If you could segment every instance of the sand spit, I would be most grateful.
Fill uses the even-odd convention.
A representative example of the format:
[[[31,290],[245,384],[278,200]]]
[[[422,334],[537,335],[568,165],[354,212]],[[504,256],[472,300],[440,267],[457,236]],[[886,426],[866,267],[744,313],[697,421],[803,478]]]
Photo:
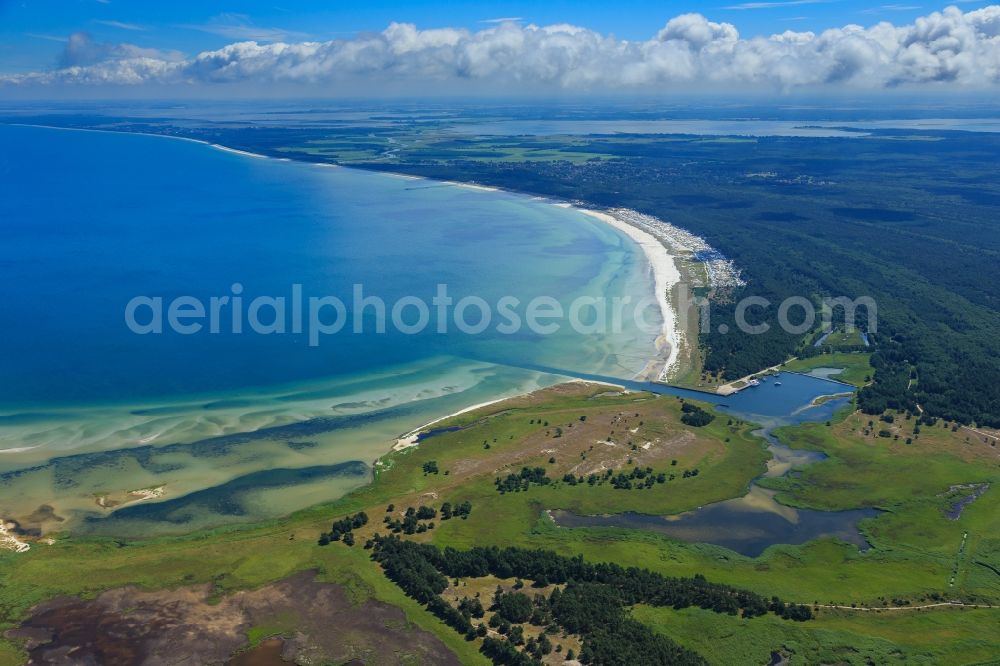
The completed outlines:
[[[125,492],[117,493],[102,494],[95,497],[95,501],[98,506],[105,509],[117,509],[129,504],[136,503],[142,501],[162,498],[165,493],[165,484],[153,487],[131,490]]]
[[[509,396],[472,405],[459,410],[453,413],[433,420],[413,430],[397,439],[391,451],[400,451],[412,447],[417,446],[419,433],[424,430],[435,424],[459,415],[501,402],[513,396]]]

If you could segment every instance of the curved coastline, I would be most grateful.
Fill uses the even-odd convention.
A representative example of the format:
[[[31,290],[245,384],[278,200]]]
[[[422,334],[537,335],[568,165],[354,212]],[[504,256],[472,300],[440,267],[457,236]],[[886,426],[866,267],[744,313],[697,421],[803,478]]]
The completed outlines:
[[[570,209],[607,224],[634,242],[642,251],[650,267],[654,292],[662,320],[662,330],[655,340],[655,351],[644,368],[632,379],[664,382],[675,369],[683,336],[677,324],[677,317],[668,298],[669,291],[683,279],[667,246],[653,235],[610,212],[583,207],[570,202],[552,201],[554,206]],[[112,134],[129,134],[179,140],[203,145],[224,152],[249,158],[301,163],[328,168],[343,168],[396,178],[433,181],[439,184],[482,192],[504,192],[541,201],[551,201],[545,197],[533,196],[527,193],[498,187],[451,180],[436,180],[417,175],[385,171],[375,171],[334,164],[307,161],[261,154],[190,137],[148,132],[136,132],[23,123],[7,123],[13,126]]]
[[[656,340],[656,348],[639,377],[653,379],[661,378],[665,369],[676,361],[676,344],[668,344],[670,340],[677,340],[671,334],[673,318],[666,296],[667,285],[676,283],[679,276],[665,247],[654,238],[630,225],[598,211],[585,210],[567,203],[551,202],[605,223],[637,244],[651,267],[654,287],[663,318],[663,332]],[[167,443],[176,439],[188,440],[195,433],[185,433],[179,428],[165,428],[175,416],[169,408],[165,414],[158,410],[131,409],[127,431],[131,435],[130,444],[138,449]],[[469,394],[470,405],[430,421],[432,423],[518,395],[529,393],[543,385],[560,382],[560,377],[536,377],[523,380],[519,389],[512,394],[509,390],[500,391],[491,400],[481,401],[490,394],[480,390],[478,395]],[[253,153],[187,137],[148,133],[124,132],[108,130],[31,125],[22,126],[113,134],[138,134],[146,136],[173,139],[194,143],[235,155],[256,159],[272,159],[276,161],[291,161],[287,159]],[[233,436],[243,431],[240,425],[249,426],[248,434],[263,428],[278,426],[294,418],[294,414],[279,415],[274,409],[265,409],[257,421],[249,421],[217,424],[218,430],[211,434],[215,436]],[[29,462],[40,470],[47,469],[45,446],[13,446],[3,451],[11,458],[19,458],[16,464],[12,459],[9,463],[19,467],[25,455],[33,459]],[[64,449],[50,452],[57,457],[77,447],[90,448],[77,436],[63,438],[66,432],[58,428],[47,428],[46,436],[30,443],[37,444],[57,438]],[[505,190],[472,184],[438,180],[441,184],[485,193]],[[426,423],[417,429],[394,439],[385,437],[385,450],[377,452],[379,457],[390,451],[403,440],[426,427]],[[192,490],[184,484],[172,484],[165,494],[169,496]],[[88,435],[95,437],[114,433],[99,426],[88,429]],[[442,412],[451,412],[459,396],[453,393],[450,405],[442,404]],[[401,177],[417,180],[430,180],[403,174],[381,173],[387,177]],[[89,406],[97,412],[101,412],[109,407],[103,404]],[[212,417],[217,420],[223,413],[213,409]],[[163,486],[151,478],[141,483],[154,483],[159,487]],[[426,397],[423,393],[417,392],[410,398]],[[339,165],[315,164],[320,167],[339,167]],[[520,192],[508,192],[515,195],[533,198]],[[300,415],[308,419],[308,410],[304,410]],[[143,426],[139,421],[148,421],[149,427]],[[656,369],[655,374],[648,374],[651,367]],[[374,175],[370,170],[355,170]],[[11,506],[3,513],[9,515]],[[283,396],[274,399],[284,402]]]
[[[175,140],[202,145],[223,152],[250,158],[286,162],[325,168],[343,169],[372,176],[378,175],[390,178],[430,182],[442,186],[450,186],[466,190],[487,193],[503,193],[536,201],[549,203],[557,207],[569,209],[605,223],[633,241],[643,252],[652,270],[652,281],[657,294],[657,304],[664,320],[662,338],[656,340],[655,358],[659,358],[664,350],[669,355],[660,361],[665,365],[672,365],[676,359],[676,350],[665,349],[665,340],[677,341],[678,331],[669,332],[670,324],[675,318],[670,304],[665,294],[660,292],[659,286],[669,287],[682,279],[672,262],[672,257],[665,246],[653,236],[609,212],[582,207],[578,202],[570,203],[505,188],[452,180],[441,180],[399,172],[366,169],[356,167],[262,154],[192,137],[162,133],[79,127],[70,127],[33,123],[15,123],[1,123],[6,126],[116,135],[131,135]],[[644,370],[629,379],[643,380],[657,379]],[[653,364],[656,359],[651,359],[648,364]]]
[[[649,263],[652,274],[655,295],[662,319],[662,331],[655,341],[657,356],[648,362],[639,378],[657,381],[665,381],[677,364],[679,350],[681,343],[681,335],[676,316],[668,299],[668,292],[681,281],[681,275],[667,247],[651,234],[609,213],[585,208],[575,208],[584,214],[604,222],[632,239],[642,250]]]
[[[630,379],[644,381],[664,382],[675,372],[683,334],[677,324],[677,317],[668,298],[669,290],[683,280],[668,246],[656,237],[612,212],[583,207],[574,203],[553,200],[518,191],[497,187],[451,180],[437,180],[410,174],[386,171],[374,171],[335,164],[305,161],[256,153],[196,138],[166,134],[21,123],[8,123],[14,126],[112,134],[128,134],[177,140],[200,144],[220,151],[249,158],[308,164],[318,167],[348,169],[395,178],[432,181],[442,185],[482,192],[504,192],[541,201],[549,201],[557,207],[570,209],[606,224],[628,238],[638,246],[649,265],[653,290],[662,321],[661,333],[655,338],[653,353],[642,370]]]

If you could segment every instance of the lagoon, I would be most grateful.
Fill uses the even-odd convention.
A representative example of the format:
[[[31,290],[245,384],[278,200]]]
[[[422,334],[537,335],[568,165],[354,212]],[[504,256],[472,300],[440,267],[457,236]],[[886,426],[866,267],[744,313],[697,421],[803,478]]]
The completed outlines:
[[[769,547],[780,544],[802,544],[818,538],[835,538],[864,550],[869,546],[858,527],[859,521],[876,517],[880,512],[872,507],[846,511],[824,511],[795,508],[775,501],[776,492],[751,483],[746,495],[700,507],[677,515],[663,516],[634,513],[589,516],[558,510],[548,512],[555,525],[567,528],[610,528],[635,529],[658,532],[683,541],[715,544],[749,557],[758,557]],[[665,389],[657,392],[709,400],[717,403],[725,413],[764,425],[755,433],[766,439],[772,457],[762,477],[778,477],[823,459],[823,453],[792,449],[780,443],[771,432],[774,428],[803,422],[828,420],[850,401],[846,396],[818,402],[819,397],[835,395],[854,390],[851,386],[829,379],[838,371],[831,369],[823,376],[782,372],[767,378],[760,385],[747,388],[729,396],[694,396],[689,392],[676,393],[676,389]]]

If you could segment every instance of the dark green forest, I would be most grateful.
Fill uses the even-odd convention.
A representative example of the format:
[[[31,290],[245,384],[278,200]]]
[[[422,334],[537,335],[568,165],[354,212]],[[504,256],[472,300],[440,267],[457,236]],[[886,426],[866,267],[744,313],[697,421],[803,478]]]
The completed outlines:
[[[632,664],[705,664],[701,657],[629,617],[628,607],[639,603],[677,608],[697,607],[747,618],[773,613],[788,620],[807,621],[813,617],[809,607],[784,603],[775,596],[769,600],[750,591],[709,582],[703,577],[673,578],[635,567],[625,568],[613,563],[588,563],[581,557],[566,557],[542,549],[479,547],[464,551],[407,541],[395,536],[376,536],[368,545],[387,576],[409,595],[470,640],[487,636],[485,625],[472,621],[483,616],[482,604],[469,600],[455,608],[441,598],[450,578],[515,577],[534,581],[534,586],[565,585],[562,589],[555,587],[548,596],[537,593],[533,599],[522,592],[497,590],[491,609],[497,611],[492,625],[503,638],[486,637],[481,650],[497,664],[536,664],[545,651],[545,643],[523,640],[523,623],[546,627],[546,633],[565,631],[582,636],[581,663],[626,666]]]

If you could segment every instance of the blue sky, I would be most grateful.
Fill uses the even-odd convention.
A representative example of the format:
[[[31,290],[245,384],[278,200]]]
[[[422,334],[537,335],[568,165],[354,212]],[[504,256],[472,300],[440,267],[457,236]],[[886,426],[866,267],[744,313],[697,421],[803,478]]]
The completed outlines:
[[[149,48],[176,50],[189,55],[244,39],[272,41],[326,40],[350,36],[363,31],[381,31],[392,21],[416,23],[419,28],[445,27],[484,28],[492,19],[517,17],[540,25],[567,22],[626,39],[649,39],[673,16],[698,11],[712,21],[733,23],[743,38],[793,30],[818,31],[851,23],[870,25],[883,19],[899,25],[954,3],[966,11],[991,4],[987,2],[940,3],[911,0],[877,3],[848,0],[809,0],[701,3],[642,0],[630,2],[505,1],[450,3],[423,0],[354,2],[305,0],[232,1],[228,0],[168,0],[141,2],[125,0],[0,0],[0,73],[15,73],[55,67],[67,35],[84,30],[99,42],[126,42]]]
[[[864,90],[986,91],[1000,88],[1000,5],[976,0],[930,5],[914,0],[874,3],[851,0],[719,0],[713,5],[645,0],[630,2],[505,1],[452,4],[419,0],[355,3],[309,0],[223,0],[136,2],[125,0],[0,0],[0,89],[27,96],[102,90],[110,94],[243,94],[343,96],[358,95],[632,93],[702,92],[759,93],[853,89]]]

